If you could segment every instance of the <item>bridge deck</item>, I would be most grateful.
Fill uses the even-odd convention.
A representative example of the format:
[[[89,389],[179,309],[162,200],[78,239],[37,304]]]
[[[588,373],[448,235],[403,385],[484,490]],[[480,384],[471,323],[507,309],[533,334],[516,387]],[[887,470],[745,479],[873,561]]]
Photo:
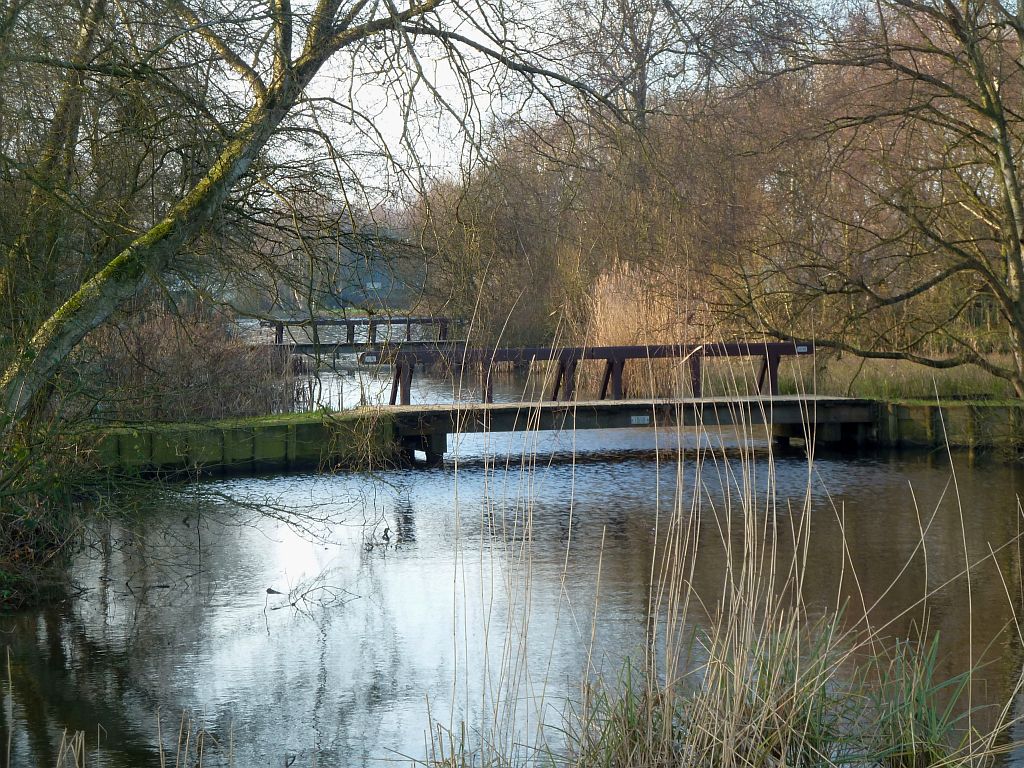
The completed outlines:
[[[361,353],[365,352],[372,356],[365,360],[366,364],[391,364],[395,352],[400,349],[409,350],[435,350],[441,348],[447,350],[455,344],[464,344],[464,342],[439,342],[435,340],[417,340],[411,341],[395,340],[388,342],[357,341],[353,342],[288,342],[265,344],[258,346],[269,346],[296,355],[325,358],[337,355]]]
[[[793,396],[704,397],[700,398],[559,402],[524,402],[508,403],[386,406],[381,409],[394,417],[400,439],[408,450],[423,450],[431,461],[447,451],[447,435],[452,433],[615,428],[653,426],[694,426],[768,425],[768,434],[784,438],[802,435],[805,429],[813,429],[821,442],[862,441],[869,427],[876,422],[878,405],[875,401],[822,396],[799,395]]]

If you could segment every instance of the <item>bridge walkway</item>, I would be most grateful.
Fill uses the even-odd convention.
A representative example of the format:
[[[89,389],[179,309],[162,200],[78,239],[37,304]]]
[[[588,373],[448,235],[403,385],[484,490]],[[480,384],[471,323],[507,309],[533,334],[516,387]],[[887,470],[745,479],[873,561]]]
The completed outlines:
[[[448,449],[448,436],[456,433],[624,428],[633,427],[766,427],[765,436],[786,442],[793,437],[812,437],[819,444],[863,444],[872,438],[871,432],[878,419],[878,402],[869,400],[809,395],[710,397],[667,399],[561,401],[507,403],[462,403],[446,405],[404,405],[382,406],[380,410],[394,419],[400,443],[406,452],[423,451],[428,463],[439,463]]]

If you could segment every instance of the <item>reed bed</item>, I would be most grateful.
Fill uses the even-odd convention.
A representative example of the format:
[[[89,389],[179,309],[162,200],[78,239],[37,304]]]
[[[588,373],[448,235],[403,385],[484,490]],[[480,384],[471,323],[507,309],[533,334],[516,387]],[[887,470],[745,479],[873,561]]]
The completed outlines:
[[[718,324],[691,287],[693,281],[683,276],[653,274],[650,269],[619,262],[600,275],[595,282],[585,327],[572,330],[573,343],[594,346],[661,344],[699,344],[732,336]],[[936,397],[1006,399],[1016,397],[1010,384],[972,365],[940,370],[901,360],[865,359],[824,350],[813,360],[784,359],[780,371],[780,391],[784,394],[811,390],[818,394],[887,399],[931,399]],[[657,360],[627,364],[625,372],[625,388],[636,397],[666,397],[692,394],[686,362]],[[740,359],[705,359],[703,381],[705,394],[755,394],[751,369],[760,362]],[[602,371],[597,364],[582,365],[579,374],[581,394],[596,394]],[[1006,355],[993,353],[993,360],[1012,369]]]
[[[650,269],[619,261],[597,277],[593,286],[586,327],[575,333],[586,346],[610,346],[673,343],[684,344],[699,343],[713,335],[713,323],[703,304],[678,287],[680,280],[678,275],[655,275]],[[690,390],[690,379],[684,364],[678,361],[654,360],[628,364],[624,371],[623,383],[626,391],[637,397],[656,397]],[[597,391],[602,371],[598,365],[589,363],[581,366],[579,373],[581,393],[593,394]]]

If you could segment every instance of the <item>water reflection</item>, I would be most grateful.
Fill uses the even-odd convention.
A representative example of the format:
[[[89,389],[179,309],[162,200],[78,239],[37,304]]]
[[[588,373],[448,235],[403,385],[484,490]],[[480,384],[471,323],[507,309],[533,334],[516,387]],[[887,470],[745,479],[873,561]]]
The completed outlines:
[[[180,492],[168,491],[130,522],[115,520],[98,529],[74,567],[84,593],[64,605],[3,619],[0,629],[11,650],[13,687],[0,710],[0,737],[12,733],[12,765],[53,765],[61,729],[106,730],[99,765],[154,764],[157,712],[176,729],[177,713],[184,707],[244,765],[312,764],[369,766],[404,755],[421,758],[430,718],[456,731],[465,720],[472,740],[510,749],[533,740],[543,722],[557,722],[567,697],[576,696],[583,675],[617,671],[625,654],[644,654],[648,628],[662,613],[652,579],[671,510],[700,537],[692,572],[686,574],[700,598],[687,622],[692,628],[723,607],[725,557],[751,546],[735,496],[753,497],[753,516],[774,554],[775,578],[781,583],[792,562],[802,563],[801,596],[813,617],[844,609],[851,625],[867,611],[885,639],[913,636],[920,625],[941,633],[941,675],[952,675],[980,662],[988,662],[975,684],[975,703],[1000,700],[1020,672],[1020,647],[1008,627],[1019,600],[1020,555],[1017,547],[1019,471],[1005,465],[968,466],[925,457],[819,457],[810,469],[800,456],[779,457],[770,465],[763,447],[752,453],[730,438],[727,455],[698,453],[713,437],[624,431],[573,435],[474,436],[461,439],[458,469],[396,471],[379,475],[273,477],[210,481]],[[680,445],[688,459],[679,467],[672,456]],[[703,484],[693,481],[699,457]]]

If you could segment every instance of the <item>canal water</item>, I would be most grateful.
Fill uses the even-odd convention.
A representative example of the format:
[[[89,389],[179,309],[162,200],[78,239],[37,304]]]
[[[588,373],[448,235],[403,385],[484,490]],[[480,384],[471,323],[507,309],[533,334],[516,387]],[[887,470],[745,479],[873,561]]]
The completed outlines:
[[[783,570],[800,562],[800,597],[810,618],[842,613],[852,625],[866,613],[885,641],[915,637],[922,625],[940,636],[939,675],[951,676],[978,666],[972,705],[1003,703],[1020,674],[1022,657],[1013,618],[1020,607],[1019,504],[1024,475],[1014,464],[943,455],[771,454],[764,440],[731,432],[679,433],[639,430],[478,435],[461,438],[445,467],[364,474],[272,476],[207,480],[104,500],[73,561],[76,596],[58,605],[0,618],[0,766],[54,766],[65,730],[86,733],[90,766],[160,765],[159,742],[173,755],[181,733],[202,734],[205,766],[388,766],[437,757],[439,733],[474,750],[486,746],[527,760],[533,745],[561,743],[559,730],[585,679],[616,678],[625,661],[661,651],[647,642],[649,626],[663,618],[651,581],[669,519],[690,523],[700,539],[687,581],[698,596],[684,622],[697,632],[721,603],[728,574],[759,530]]]

